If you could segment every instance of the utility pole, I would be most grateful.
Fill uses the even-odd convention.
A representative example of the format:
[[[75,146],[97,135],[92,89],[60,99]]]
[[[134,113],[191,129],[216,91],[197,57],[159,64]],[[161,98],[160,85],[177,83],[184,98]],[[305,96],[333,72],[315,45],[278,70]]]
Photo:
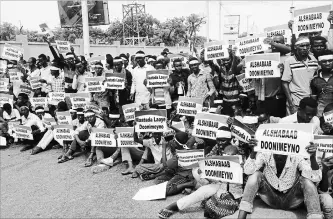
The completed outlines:
[[[85,55],[86,59],[90,58],[90,47],[89,30],[88,12],[88,9],[87,0],[82,0],[81,7],[82,5],[82,16],[83,34],[84,52],[84,57]]]
[[[206,32],[207,43],[208,41],[209,43],[209,1],[207,0],[206,3],[206,9],[207,13],[206,11],[207,17],[207,22],[206,25],[207,23],[206,29],[207,27]]]
[[[219,41],[223,40],[222,39],[222,1],[220,0],[219,5]]]

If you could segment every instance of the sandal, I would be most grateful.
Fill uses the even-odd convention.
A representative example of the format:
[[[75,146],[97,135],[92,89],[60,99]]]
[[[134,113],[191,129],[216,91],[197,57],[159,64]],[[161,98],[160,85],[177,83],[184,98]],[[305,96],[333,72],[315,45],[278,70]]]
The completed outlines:
[[[137,172],[133,172],[131,176],[131,178],[138,178],[139,176],[139,174]]]
[[[159,218],[164,219],[166,219],[170,217],[174,212],[174,211],[166,209],[162,209],[158,214]]]
[[[156,178],[154,174],[141,174],[143,175],[139,175],[141,180],[144,181],[148,181]]]
[[[58,160],[58,163],[63,163],[73,159],[75,158],[72,156],[68,156],[64,155],[61,157],[62,158]]]
[[[85,161],[84,167],[91,167],[93,164],[93,158],[91,158],[89,157],[86,162]]]

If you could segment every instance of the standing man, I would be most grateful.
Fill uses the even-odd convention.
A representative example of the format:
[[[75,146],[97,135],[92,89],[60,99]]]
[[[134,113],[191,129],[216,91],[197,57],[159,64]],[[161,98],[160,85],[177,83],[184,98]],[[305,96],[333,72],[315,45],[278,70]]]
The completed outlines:
[[[27,74],[28,76],[28,80],[32,79],[30,78],[33,77],[37,77],[41,76],[41,72],[40,71],[37,67],[36,64],[36,60],[37,62],[36,58],[32,57],[30,58],[29,58],[27,63],[28,65],[28,69],[26,70],[28,70]]]
[[[326,46],[327,41],[326,38],[325,38],[321,36],[316,36],[310,39],[311,46],[311,51],[316,59],[318,59],[318,57],[324,54],[324,53],[327,49],[327,44]]]
[[[181,59],[176,59],[173,61],[173,65],[175,70],[172,71],[174,72],[170,74],[170,77],[174,86],[174,91],[171,95],[171,98],[173,102],[178,100],[179,96],[185,96],[185,93],[186,95],[188,89],[188,85],[187,81],[189,74],[190,76],[190,71],[187,69],[183,69],[182,67],[182,63]]]

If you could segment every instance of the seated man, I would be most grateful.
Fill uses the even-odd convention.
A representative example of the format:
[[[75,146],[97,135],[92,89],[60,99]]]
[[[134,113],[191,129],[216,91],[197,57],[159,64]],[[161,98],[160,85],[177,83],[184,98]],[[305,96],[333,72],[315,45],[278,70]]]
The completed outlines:
[[[333,166],[333,156],[325,158],[325,152],[321,161],[322,167],[322,181],[320,182],[318,187],[319,191],[319,197],[321,206],[324,216],[325,219],[332,219],[333,217],[333,200],[329,193],[328,192],[328,188],[331,186],[329,180],[329,171],[332,170]]]
[[[4,105],[3,103],[3,119],[8,122],[9,121],[18,121],[20,118],[20,114],[18,110],[16,109],[12,109],[11,105],[9,103],[5,103]]]
[[[325,121],[324,117],[321,117],[320,120],[320,125],[324,135],[333,135],[333,125]],[[324,108],[323,113],[323,114],[328,112],[333,111],[333,103],[329,104]]]

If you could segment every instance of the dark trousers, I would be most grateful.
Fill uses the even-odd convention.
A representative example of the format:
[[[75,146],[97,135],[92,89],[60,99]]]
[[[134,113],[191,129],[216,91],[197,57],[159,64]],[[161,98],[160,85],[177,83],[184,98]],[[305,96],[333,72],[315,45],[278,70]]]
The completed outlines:
[[[269,115],[282,118],[286,116],[286,98],[281,98],[277,99],[275,95],[274,97],[269,98],[265,98],[265,101],[263,101],[262,106]]]

